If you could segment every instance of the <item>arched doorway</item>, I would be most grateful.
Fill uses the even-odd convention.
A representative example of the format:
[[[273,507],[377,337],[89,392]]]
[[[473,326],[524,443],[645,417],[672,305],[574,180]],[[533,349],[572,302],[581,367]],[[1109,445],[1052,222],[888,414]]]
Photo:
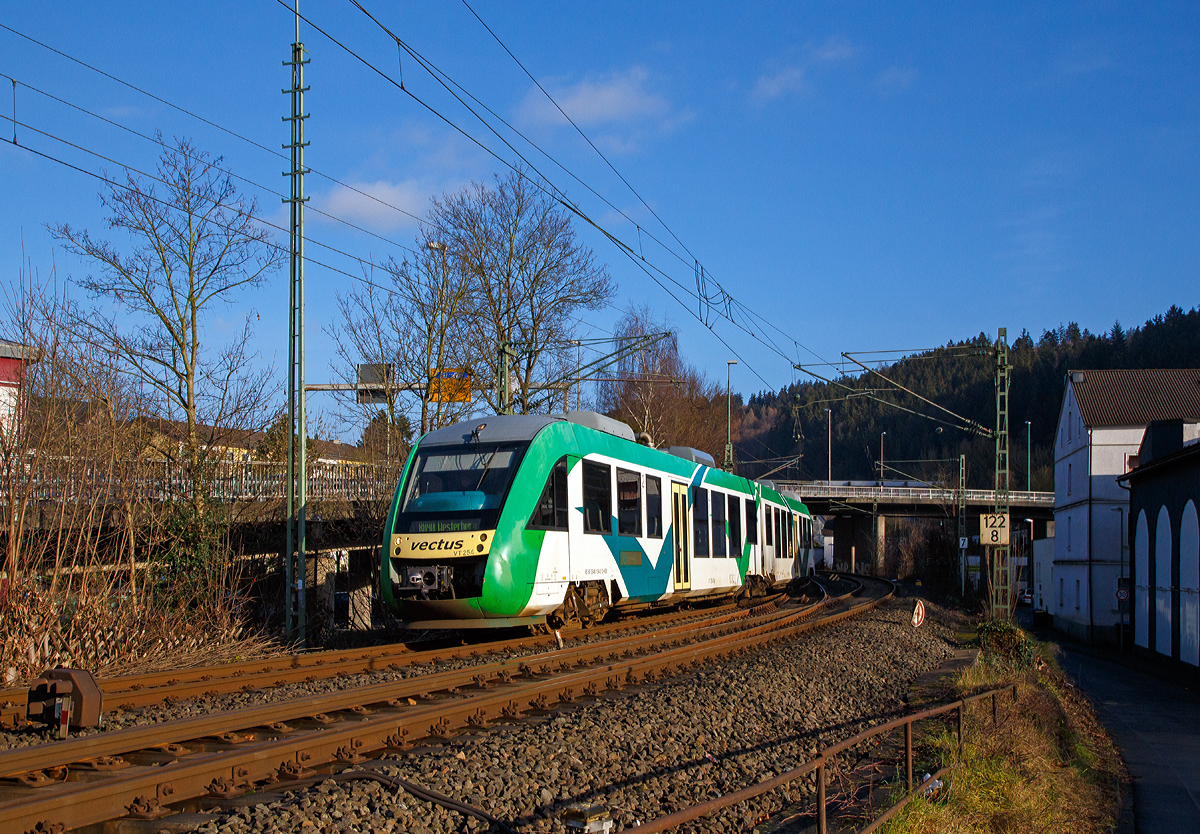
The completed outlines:
[[[1172,536],[1169,512],[1166,506],[1161,506],[1156,523],[1155,572],[1155,648],[1158,653],[1170,656],[1172,640],[1171,594],[1172,582],[1171,564]]]
[[[1200,665],[1200,522],[1194,502],[1189,500],[1184,507],[1180,527],[1179,553],[1180,587],[1180,660],[1193,665]]]
[[[1134,632],[1135,644],[1144,648],[1149,648],[1149,602],[1152,591],[1149,585],[1149,575],[1148,526],[1145,511],[1139,512],[1135,533],[1133,552],[1134,580]]]

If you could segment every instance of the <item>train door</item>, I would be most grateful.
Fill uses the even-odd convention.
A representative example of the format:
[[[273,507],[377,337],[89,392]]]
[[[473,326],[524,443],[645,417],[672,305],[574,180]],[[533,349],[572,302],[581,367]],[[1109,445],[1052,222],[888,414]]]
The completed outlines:
[[[690,567],[692,539],[689,520],[688,493],[688,485],[673,482],[671,486],[672,492],[672,508],[674,579],[675,591],[691,589]]]

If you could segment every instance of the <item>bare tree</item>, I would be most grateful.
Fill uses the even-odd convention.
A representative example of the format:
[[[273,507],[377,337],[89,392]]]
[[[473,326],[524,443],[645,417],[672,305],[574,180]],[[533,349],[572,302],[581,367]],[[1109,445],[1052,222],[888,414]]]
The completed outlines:
[[[439,378],[449,368],[469,368],[472,364],[469,333],[473,299],[473,283],[460,258],[442,248],[445,244],[424,234],[415,260],[389,260],[381,266],[382,281],[373,273],[363,286],[338,296],[341,323],[332,330],[345,374],[351,376],[357,363],[364,362],[390,366],[395,369],[394,385],[385,386],[383,403],[366,404],[372,406],[382,405],[388,424],[394,427],[408,426],[403,407],[405,400],[415,395],[418,412],[418,427],[421,434],[459,420],[469,412],[470,404],[448,401]],[[372,421],[379,416],[376,408],[370,406],[365,412]]]
[[[161,153],[156,177],[142,177],[126,170],[124,185],[114,184],[101,198],[110,228],[129,236],[127,249],[64,224],[50,228],[67,250],[99,266],[99,271],[75,282],[100,303],[72,322],[88,342],[113,354],[120,368],[151,393],[160,415],[183,426],[177,443],[163,443],[161,450],[169,459],[181,459],[189,475],[191,507],[198,514],[203,514],[211,450],[230,430],[259,427],[267,417],[270,370],[254,371],[249,346],[252,313],[239,334],[215,349],[208,344],[205,323],[216,307],[233,302],[241,289],[259,284],[283,259],[280,250],[269,243],[267,231],[256,222],[257,204],[240,196],[230,177],[219,170],[219,163],[182,138],[169,147],[160,137]]]
[[[649,433],[654,443],[660,447],[675,445],[688,446],[716,455],[725,446],[726,414],[725,392],[715,383],[709,381],[699,370],[685,362],[679,354],[677,341],[673,336],[622,360],[612,380],[601,384],[599,390],[600,407],[609,414],[628,423],[637,430]],[[656,321],[651,311],[644,307],[630,310],[617,322],[616,335],[620,337],[642,336],[671,329],[667,321]]]
[[[598,263],[591,249],[578,240],[570,215],[526,174],[518,171],[496,179],[494,188],[480,182],[433,201],[429,223],[443,239],[458,268],[473,279],[474,302],[471,310],[470,333],[478,378],[498,379],[497,350],[502,342],[519,342],[519,357],[513,378],[513,389],[519,412],[528,413],[535,402],[533,388],[539,381],[557,377],[573,364],[569,340],[574,328],[573,315],[579,311],[601,309],[616,291],[605,265]],[[499,405],[494,390],[484,394],[492,407]]]

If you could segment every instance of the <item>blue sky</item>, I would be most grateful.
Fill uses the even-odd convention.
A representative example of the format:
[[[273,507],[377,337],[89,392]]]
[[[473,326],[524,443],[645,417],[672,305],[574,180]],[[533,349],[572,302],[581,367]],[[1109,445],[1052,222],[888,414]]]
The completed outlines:
[[[418,51],[643,226],[646,258],[695,291],[690,252],[732,297],[786,334],[766,329],[778,351],[711,314],[712,327],[728,347],[698,322],[695,299],[674,300],[597,233],[580,229],[619,284],[615,308],[646,304],[677,326],[683,353],[718,381],[735,355],[734,388],[748,394],[805,378],[790,363],[837,359],[841,351],[923,348],[1007,326],[1011,338],[1074,320],[1093,330],[1134,325],[1174,304],[1195,307],[1200,194],[1199,8],[1191,4],[1075,3],[1034,4],[870,3],[534,3],[473,0],[472,5],[679,238],[681,246],[567,125],[461,3],[364,2],[365,6]],[[1,23],[270,148],[284,144],[292,16],[275,0],[189,4],[111,3],[6,4]],[[309,166],[420,216],[432,195],[492,176],[503,165],[303,23],[311,64],[307,67]],[[33,86],[141,132],[190,137],[250,180],[284,191],[286,162],[0,29],[0,71],[17,79],[16,118],[124,164],[152,170],[155,146],[37,94]],[[56,248],[43,225],[61,222],[103,233],[96,180],[5,143],[0,148],[0,266],[6,284],[16,279],[22,250],[39,274],[80,275],[88,268]],[[396,45],[349,2],[305,0],[300,11],[394,79],[399,71]],[[404,245],[412,245],[416,223],[325,180],[311,177],[312,205]],[[309,382],[331,379],[333,298],[350,280],[313,264],[308,271]],[[256,312],[257,350],[284,375],[287,283],[283,273],[242,301]],[[316,240],[370,260],[403,253],[391,244],[310,215],[310,256],[357,275],[361,267],[318,246]],[[514,157],[407,57],[403,63],[405,87],[510,162]],[[530,158],[610,232],[638,248],[636,228],[531,149]],[[18,141],[91,171],[120,168],[18,127]],[[287,216],[275,196],[245,185],[275,222]],[[213,338],[240,325],[242,307],[219,310]],[[598,336],[611,329],[619,308],[588,317]],[[12,117],[12,89],[2,90],[0,116]],[[651,242],[649,233],[670,244],[683,260]]]

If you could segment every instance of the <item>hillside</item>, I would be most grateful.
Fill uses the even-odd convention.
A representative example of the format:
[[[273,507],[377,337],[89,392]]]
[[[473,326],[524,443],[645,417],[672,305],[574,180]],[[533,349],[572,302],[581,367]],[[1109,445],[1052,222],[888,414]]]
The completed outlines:
[[[832,453],[834,481],[877,479],[881,431],[884,436],[884,463],[918,479],[957,479],[957,457],[966,454],[969,488],[991,488],[995,450],[992,441],[904,412],[902,408],[944,418],[938,411],[866,372],[838,377],[831,382],[801,382],[783,390],[752,395],[744,411],[737,450],[740,474],[759,477],[789,457],[800,456],[800,463],[776,472],[775,478],[825,479],[826,474],[827,408],[832,408]],[[1037,342],[1024,330],[1010,345],[1010,360],[1013,368],[1010,405],[1012,489],[1026,489],[1026,420],[1032,439],[1032,488],[1042,490],[1053,489],[1053,442],[1067,371],[1114,368],[1200,368],[1200,309],[1172,306],[1167,312],[1126,331],[1118,322],[1106,334],[1094,334],[1074,323],[1043,333]],[[983,335],[877,367],[880,373],[923,396],[989,428],[995,425],[994,367],[990,352],[996,335]],[[962,357],[963,348],[978,348],[983,355]],[[889,469],[888,479],[904,477]]]

